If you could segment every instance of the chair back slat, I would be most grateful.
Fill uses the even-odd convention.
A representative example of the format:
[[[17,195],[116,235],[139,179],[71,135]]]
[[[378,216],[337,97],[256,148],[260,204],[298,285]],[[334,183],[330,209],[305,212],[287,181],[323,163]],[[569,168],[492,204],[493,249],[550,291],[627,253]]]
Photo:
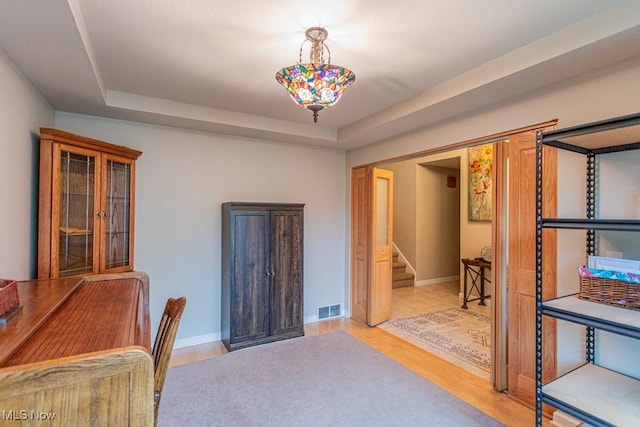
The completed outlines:
[[[180,320],[186,304],[186,299],[184,296],[176,299],[170,297],[166,304],[160,323],[152,352],[154,363],[154,401],[155,423],[157,425],[158,410],[163,386]]]

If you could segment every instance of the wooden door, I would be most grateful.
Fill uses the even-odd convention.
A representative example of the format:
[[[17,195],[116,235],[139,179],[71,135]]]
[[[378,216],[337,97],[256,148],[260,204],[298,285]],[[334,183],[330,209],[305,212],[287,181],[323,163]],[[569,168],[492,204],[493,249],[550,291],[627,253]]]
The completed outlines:
[[[513,398],[533,407],[535,400],[535,364],[536,348],[535,344],[536,234],[536,143],[535,130],[510,136],[509,142],[509,238],[508,293],[508,392]],[[555,151],[545,152],[545,191],[544,216],[556,217],[556,192],[557,169]],[[555,295],[556,246],[555,233],[549,232],[543,240],[545,259],[545,299]],[[550,378],[555,372],[555,344],[556,340],[555,325],[552,320],[547,319],[544,330],[545,334],[545,360],[543,377]]]
[[[368,323],[368,298],[370,281],[371,227],[371,170],[367,167],[361,167],[352,169],[351,197],[352,201],[351,212],[351,224],[352,228],[351,245],[351,278],[350,309],[351,317],[364,323]]]
[[[135,189],[134,180],[135,160],[109,154],[102,154],[102,161],[101,195],[100,273],[111,273],[129,271],[133,269],[134,203],[134,193]]]
[[[230,337],[231,343],[235,344],[267,337],[269,333],[269,263],[267,250],[269,243],[269,212],[254,210],[232,210],[231,215],[231,265],[230,272],[232,287],[230,291],[230,305],[231,326]]]
[[[374,167],[372,181],[372,241],[373,245],[371,281],[371,287],[369,297],[369,307],[368,324],[373,326],[390,319],[391,315],[392,289],[392,255],[393,235],[392,231],[393,217],[393,172]]]
[[[303,331],[303,221],[302,210],[297,211],[272,211],[270,221],[271,234],[270,261],[270,272],[272,280],[270,296],[270,321],[271,335],[275,335]]]
[[[351,317],[372,326],[389,319],[391,312],[392,278],[392,256],[393,190],[393,174],[389,171],[364,167],[352,169],[352,257],[351,280]]]

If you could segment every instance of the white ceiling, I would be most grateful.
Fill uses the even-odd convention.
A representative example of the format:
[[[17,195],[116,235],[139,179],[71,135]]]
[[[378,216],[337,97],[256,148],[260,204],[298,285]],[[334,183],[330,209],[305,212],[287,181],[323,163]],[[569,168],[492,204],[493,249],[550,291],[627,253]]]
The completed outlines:
[[[640,56],[640,0],[325,0],[320,2],[248,0],[45,0],[1,0],[0,5],[0,48],[56,110],[298,143],[351,149],[400,134],[615,63]],[[312,113],[295,105],[273,76],[280,68],[296,63],[306,28],[320,25],[328,29],[332,63],[352,69],[357,79],[337,105],[320,112],[318,124],[313,124]]]

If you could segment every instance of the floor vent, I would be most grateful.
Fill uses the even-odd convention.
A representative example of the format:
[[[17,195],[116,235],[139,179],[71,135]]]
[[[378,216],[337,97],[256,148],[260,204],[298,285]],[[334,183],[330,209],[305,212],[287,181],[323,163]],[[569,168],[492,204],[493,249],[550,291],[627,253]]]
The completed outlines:
[[[341,312],[341,304],[333,304],[335,305],[323,306],[318,306],[318,320],[321,320],[329,318],[336,317],[340,316]]]

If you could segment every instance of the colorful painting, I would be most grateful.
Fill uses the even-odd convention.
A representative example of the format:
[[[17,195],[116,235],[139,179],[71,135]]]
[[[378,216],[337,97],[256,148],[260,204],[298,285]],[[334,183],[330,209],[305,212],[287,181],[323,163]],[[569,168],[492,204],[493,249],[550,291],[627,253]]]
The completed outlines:
[[[493,158],[493,144],[485,144],[469,148],[469,189],[468,212],[468,219],[472,221],[482,221],[491,220],[492,216],[492,180]]]

